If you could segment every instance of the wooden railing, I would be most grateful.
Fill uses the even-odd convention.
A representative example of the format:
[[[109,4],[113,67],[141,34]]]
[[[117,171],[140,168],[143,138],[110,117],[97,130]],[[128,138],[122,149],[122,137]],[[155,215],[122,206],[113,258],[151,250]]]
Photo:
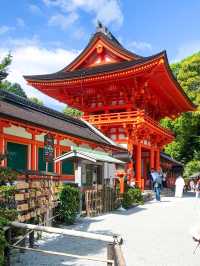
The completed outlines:
[[[125,259],[121,247],[123,243],[123,239],[119,236],[115,235],[105,235],[87,232],[69,229],[65,229],[53,227],[22,223],[16,222],[12,222],[10,227],[7,229],[9,237],[8,236],[7,240],[9,244],[6,251],[7,260],[7,265],[11,266],[10,259],[11,252],[9,251],[12,249],[17,249],[21,250],[34,252],[41,253],[44,255],[60,256],[65,257],[72,257],[70,258],[92,261],[95,263],[98,262],[104,263],[108,266],[126,266]],[[53,251],[41,249],[34,246],[34,231],[49,233],[52,233],[64,236],[69,236],[76,237],[80,243],[81,239],[96,240],[101,241],[107,244],[107,258],[101,257],[81,255],[62,252]],[[12,228],[18,228],[22,229],[25,233],[25,235],[15,243],[12,242],[12,231],[11,233]],[[25,237],[29,235],[29,247],[26,246],[26,241],[24,241]]]
[[[83,116],[82,118],[92,124],[98,126],[103,125],[127,123],[131,123],[135,124],[146,123],[151,126],[154,127],[155,127],[165,133],[172,136],[173,135],[171,131],[162,127],[159,122],[156,121],[147,115],[146,115],[144,111],[131,111],[131,112],[111,113],[107,114],[103,114],[93,115]]]

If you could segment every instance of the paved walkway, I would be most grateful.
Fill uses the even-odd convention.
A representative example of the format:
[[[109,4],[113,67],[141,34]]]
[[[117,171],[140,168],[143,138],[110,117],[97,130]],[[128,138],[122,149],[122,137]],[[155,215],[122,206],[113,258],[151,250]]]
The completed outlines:
[[[200,248],[193,256],[193,250],[195,245],[189,234],[189,229],[193,224],[200,223],[200,200],[190,197],[179,199],[172,198],[162,198],[162,202],[149,202],[142,206],[137,207],[124,212],[117,212],[93,218],[82,219],[78,224],[74,226],[75,229],[99,233],[111,234],[116,233],[121,234],[125,241],[123,246],[123,250],[127,261],[127,266],[200,266]],[[106,248],[100,241],[89,241],[53,235],[52,237],[46,236],[46,241],[41,241],[41,248],[51,250],[63,252],[70,252],[77,253],[81,255],[100,256],[106,257]],[[61,265],[94,266],[106,265],[101,263],[79,261],[72,259],[67,259],[62,257],[43,256],[39,254],[35,254],[29,252],[16,257],[12,265],[16,266],[21,265],[31,266],[40,265],[56,266]]]

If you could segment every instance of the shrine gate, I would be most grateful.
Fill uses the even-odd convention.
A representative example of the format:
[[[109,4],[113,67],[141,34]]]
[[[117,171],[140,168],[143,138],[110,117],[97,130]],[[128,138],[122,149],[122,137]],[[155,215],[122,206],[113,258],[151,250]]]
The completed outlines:
[[[67,104],[71,107],[79,109],[84,113],[83,118],[92,124],[117,143],[122,145],[127,148],[132,159],[128,166],[129,181],[135,176],[137,185],[143,189],[147,181],[147,171],[151,168],[160,169],[160,152],[166,144],[170,143],[174,138],[173,133],[162,127],[159,122],[164,117],[176,118],[183,112],[195,110],[195,107],[184,92],[174,77],[170,69],[166,53],[165,51],[159,53],[148,57],[143,57],[125,49],[106,27],[99,24],[95,33],[84,50],[75,60],[63,69],[55,73],[44,75],[24,76],[28,83],[42,92],[58,100]]]

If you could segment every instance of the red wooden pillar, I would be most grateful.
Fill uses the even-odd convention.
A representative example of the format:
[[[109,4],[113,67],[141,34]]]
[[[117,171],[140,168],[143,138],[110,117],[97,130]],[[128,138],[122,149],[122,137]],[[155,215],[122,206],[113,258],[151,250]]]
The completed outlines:
[[[150,151],[150,169],[154,168],[155,166],[155,158],[154,153],[155,155],[154,148],[151,148]]]
[[[142,186],[141,181],[142,181],[141,178],[142,178],[141,171],[141,145],[139,142],[136,146],[136,181],[137,185],[141,188],[142,187],[141,184]]]
[[[60,139],[61,138],[57,137],[56,140],[55,156],[56,157],[57,157],[62,154],[61,153]],[[54,163],[54,172],[55,172],[60,175],[61,173],[61,162],[56,162],[58,163]]]
[[[37,147],[35,137],[35,133],[32,133],[32,137],[31,150],[31,170],[36,170],[37,168],[37,162],[36,164],[37,160]]]
[[[5,154],[5,140],[2,130],[0,133],[0,154]],[[1,162],[0,160],[0,166],[4,167],[6,164],[6,160],[2,160]]]
[[[160,170],[160,151],[158,148],[156,151],[156,169],[157,171]]]
[[[128,150],[130,157],[131,155],[131,160],[128,164],[127,170],[128,176],[128,182],[131,182],[134,176],[133,173],[134,168],[133,161],[133,145],[129,140],[128,146]]]

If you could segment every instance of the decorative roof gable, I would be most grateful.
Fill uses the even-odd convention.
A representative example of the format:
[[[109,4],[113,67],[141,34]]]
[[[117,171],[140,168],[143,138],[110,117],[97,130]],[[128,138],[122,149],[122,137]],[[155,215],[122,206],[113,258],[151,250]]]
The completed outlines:
[[[113,63],[118,63],[124,61],[129,61],[139,59],[143,58],[142,57],[131,52],[125,49],[113,35],[110,31],[99,22],[95,33],[90,40],[87,46],[75,60],[65,68],[64,67],[63,71],[72,71],[84,68],[88,68],[106,64]]]

